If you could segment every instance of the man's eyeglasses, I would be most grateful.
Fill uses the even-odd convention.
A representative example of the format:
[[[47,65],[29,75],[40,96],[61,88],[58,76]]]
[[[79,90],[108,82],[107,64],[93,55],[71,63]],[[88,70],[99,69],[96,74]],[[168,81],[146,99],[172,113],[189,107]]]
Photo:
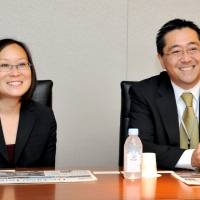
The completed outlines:
[[[186,54],[192,57],[193,56],[195,56],[200,55],[200,47],[196,46],[191,46],[193,47],[189,47],[185,49],[182,48],[178,49],[180,48],[176,48],[172,50],[167,53],[163,54],[165,55],[173,57],[179,59],[181,58]]]
[[[31,66],[31,64],[29,63],[21,63],[16,65],[6,64],[0,64],[0,72],[9,72],[15,67],[18,69],[16,70],[23,71],[24,71],[30,68]]]

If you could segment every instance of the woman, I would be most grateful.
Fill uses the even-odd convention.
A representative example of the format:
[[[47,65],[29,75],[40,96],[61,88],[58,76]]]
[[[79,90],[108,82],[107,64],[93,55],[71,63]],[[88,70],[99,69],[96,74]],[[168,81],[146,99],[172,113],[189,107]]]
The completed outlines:
[[[56,138],[56,131],[57,127],[53,112],[52,110],[42,105],[31,100],[31,97],[36,84],[36,75],[30,52],[24,43],[11,39],[0,40],[0,123],[0,167],[4,168],[5,167],[36,167],[55,166]]]

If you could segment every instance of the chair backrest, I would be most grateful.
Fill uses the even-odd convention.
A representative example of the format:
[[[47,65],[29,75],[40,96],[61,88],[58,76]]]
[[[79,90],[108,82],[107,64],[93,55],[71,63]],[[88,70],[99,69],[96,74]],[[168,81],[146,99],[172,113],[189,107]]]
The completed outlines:
[[[33,94],[32,99],[38,102],[51,108],[52,108],[52,90],[53,84],[52,80],[38,80],[36,86],[36,87]]]
[[[124,146],[125,141],[128,135],[129,121],[130,121],[129,116],[130,109],[131,103],[130,93],[129,92],[131,87],[133,87],[135,82],[131,81],[122,81],[121,84],[121,106],[120,123],[120,130],[119,147],[119,166],[123,166],[123,162]]]

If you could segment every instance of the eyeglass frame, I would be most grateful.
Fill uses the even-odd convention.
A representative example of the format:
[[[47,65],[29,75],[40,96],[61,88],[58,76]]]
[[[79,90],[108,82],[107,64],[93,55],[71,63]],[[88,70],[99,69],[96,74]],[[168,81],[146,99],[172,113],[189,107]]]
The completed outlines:
[[[184,58],[182,57],[186,54],[190,56],[190,57],[194,56],[198,54],[200,55],[200,46],[191,46],[184,48],[177,46],[173,47],[172,49],[171,52],[167,53],[165,53],[162,55],[171,56],[178,59]],[[173,48],[179,48],[181,49],[174,50]]]
[[[15,65],[9,64],[0,64],[0,72],[11,72],[12,71],[14,67],[19,71],[20,71],[20,72],[31,68],[31,64],[29,63],[20,63]],[[3,68],[2,65],[7,65],[7,67],[4,66]]]

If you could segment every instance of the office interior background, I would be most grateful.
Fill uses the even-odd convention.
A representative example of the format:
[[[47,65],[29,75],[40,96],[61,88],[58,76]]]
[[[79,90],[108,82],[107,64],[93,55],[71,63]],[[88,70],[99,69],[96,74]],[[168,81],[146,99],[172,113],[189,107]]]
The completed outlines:
[[[58,167],[79,167],[83,168],[92,167],[101,167],[110,168],[117,167],[118,163],[119,132],[120,118],[120,82],[123,80],[140,80],[156,74],[160,72],[161,68],[156,56],[155,36],[159,28],[167,21],[173,18],[184,18],[192,20],[200,26],[200,11],[199,0],[106,0],[50,0],[42,1],[34,0],[28,1],[24,0],[6,1],[1,0],[0,13],[0,23],[1,31],[0,38],[11,37],[25,42],[30,48],[37,71],[38,79],[50,79],[54,81],[53,94],[53,107],[58,125],[58,135],[56,165]]]

